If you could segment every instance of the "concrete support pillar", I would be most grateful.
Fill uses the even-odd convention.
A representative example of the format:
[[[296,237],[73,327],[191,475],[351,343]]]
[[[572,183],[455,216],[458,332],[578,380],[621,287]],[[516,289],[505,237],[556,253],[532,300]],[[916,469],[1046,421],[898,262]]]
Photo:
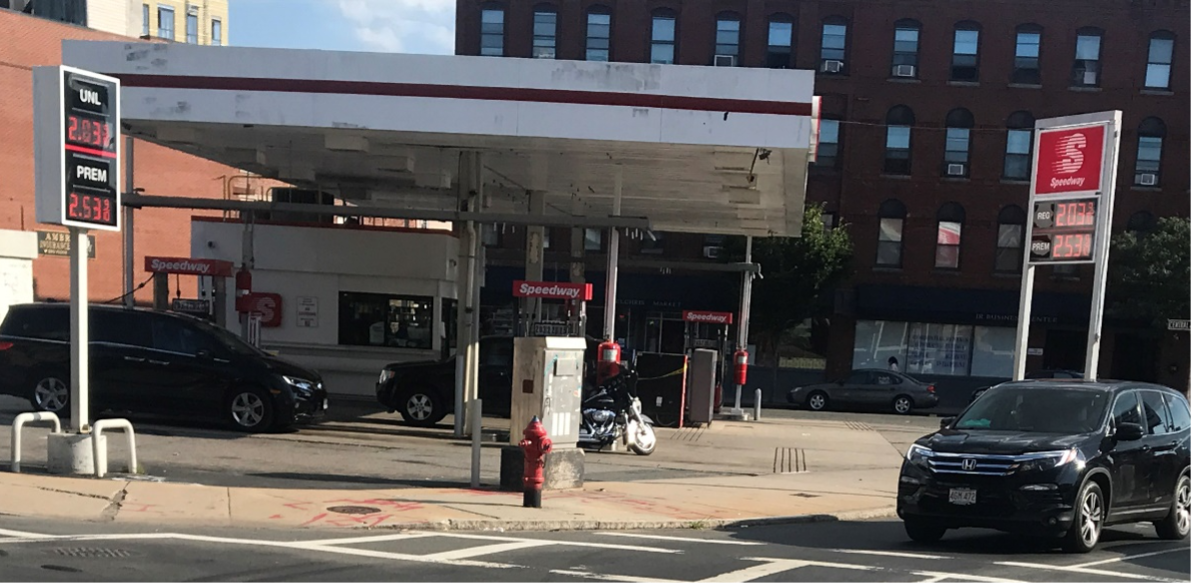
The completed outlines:
[[[544,270],[544,240],[546,229],[542,226],[526,226],[525,281],[542,281]],[[542,300],[537,298],[523,298],[520,303],[521,323],[522,335],[531,335],[531,325],[541,319],[541,306]],[[545,193],[541,191],[529,191],[528,214],[542,216],[545,212]]]
[[[469,409],[476,394],[476,355],[477,343],[476,318],[477,248],[480,240],[477,222],[469,221],[460,224],[457,228],[459,237],[457,273],[457,342],[454,415],[454,436],[465,438]],[[480,154],[475,152],[461,152],[458,179],[459,197],[459,209],[463,211],[478,211],[480,199],[480,175],[481,169]]]
[[[570,249],[569,282],[581,284],[586,283],[585,242],[586,229],[575,227],[571,229],[569,251]],[[585,305],[584,301],[578,301],[572,308],[572,326],[581,336],[585,335],[587,317],[585,313]],[[574,195],[572,202],[572,215],[577,216],[582,215],[583,206],[579,196]]]
[[[134,289],[135,285],[134,225],[134,208],[126,205],[123,209],[123,256],[124,306],[130,308],[134,307],[135,301]],[[124,195],[128,196],[134,194],[135,189],[134,174],[134,138],[126,135],[123,155],[125,164],[124,176],[125,180]]]
[[[603,337],[608,341],[615,341],[616,309],[619,243],[619,229],[611,227],[609,233],[609,242],[607,258],[607,270],[605,298]],[[612,216],[621,216],[621,209],[623,173],[621,165],[617,165],[615,170],[614,185],[614,196]]]
[[[242,212],[242,219],[244,223],[242,237],[242,269],[251,271],[254,265],[253,236],[253,216],[251,212]],[[249,323],[248,314],[240,314],[241,330],[241,336],[242,340],[249,341]]]

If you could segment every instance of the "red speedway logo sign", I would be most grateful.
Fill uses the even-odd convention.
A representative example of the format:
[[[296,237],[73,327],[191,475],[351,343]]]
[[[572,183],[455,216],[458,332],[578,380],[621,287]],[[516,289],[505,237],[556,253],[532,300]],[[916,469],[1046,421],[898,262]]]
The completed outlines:
[[[683,320],[689,322],[706,323],[724,325],[728,325],[733,323],[733,314],[728,312],[697,311],[685,310],[682,315]]]
[[[213,276],[232,276],[233,262],[208,259],[200,259],[165,257],[147,257],[145,259],[145,271],[152,273],[183,274]]]
[[[590,301],[592,298],[592,284],[588,283],[580,284],[574,283],[541,282],[515,281],[513,285],[513,296],[521,298],[541,298]]]

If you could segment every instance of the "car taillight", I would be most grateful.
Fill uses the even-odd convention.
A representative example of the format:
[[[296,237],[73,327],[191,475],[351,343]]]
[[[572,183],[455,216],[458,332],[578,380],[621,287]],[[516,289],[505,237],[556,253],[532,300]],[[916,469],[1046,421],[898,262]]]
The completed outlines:
[[[929,385],[928,386],[928,392],[933,393],[935,393],[935,385],[931,384]]]
[[[0,342],[0,351],[3,351],[11,349],[14,345],[14,343],[10,342]]]

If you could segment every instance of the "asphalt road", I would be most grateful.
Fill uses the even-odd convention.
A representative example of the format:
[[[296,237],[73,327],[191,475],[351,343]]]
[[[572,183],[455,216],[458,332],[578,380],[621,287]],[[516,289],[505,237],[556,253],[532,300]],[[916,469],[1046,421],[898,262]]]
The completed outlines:
[[[1066,555],[1014,536],[982,531],[957,531],[930,548],[908,542],[898,521],[841,522],[709,530],[700,529],[645,532],[459,533],[147,528],[134,525],[69,523],[0,518],[0,581],[31,582],[115,581],[440,582],[950,582],[1190,582],[1190,542],[1160,542],[1148,527],[1132,526],[1104,533],[1105,543],[1089,555]]]

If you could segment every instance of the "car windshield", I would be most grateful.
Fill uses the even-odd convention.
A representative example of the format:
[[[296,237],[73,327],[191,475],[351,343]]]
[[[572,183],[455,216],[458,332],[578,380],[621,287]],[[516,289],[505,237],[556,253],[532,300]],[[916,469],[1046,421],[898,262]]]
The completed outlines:
[[[1059,386],[999,386],[989,390],[967,408],[958,418],[954,430],[982,430],[1072,434],[1093,432],[1101,426],[1108,398],[1108,391]]]
[[[200,320],[188,320],[199,329],[215,338],[217,342],[232,352],[237,354],[254,355],[258,356],[265,355],[265,352],[245,342],[238,337],[222,327],[212,325]]]

